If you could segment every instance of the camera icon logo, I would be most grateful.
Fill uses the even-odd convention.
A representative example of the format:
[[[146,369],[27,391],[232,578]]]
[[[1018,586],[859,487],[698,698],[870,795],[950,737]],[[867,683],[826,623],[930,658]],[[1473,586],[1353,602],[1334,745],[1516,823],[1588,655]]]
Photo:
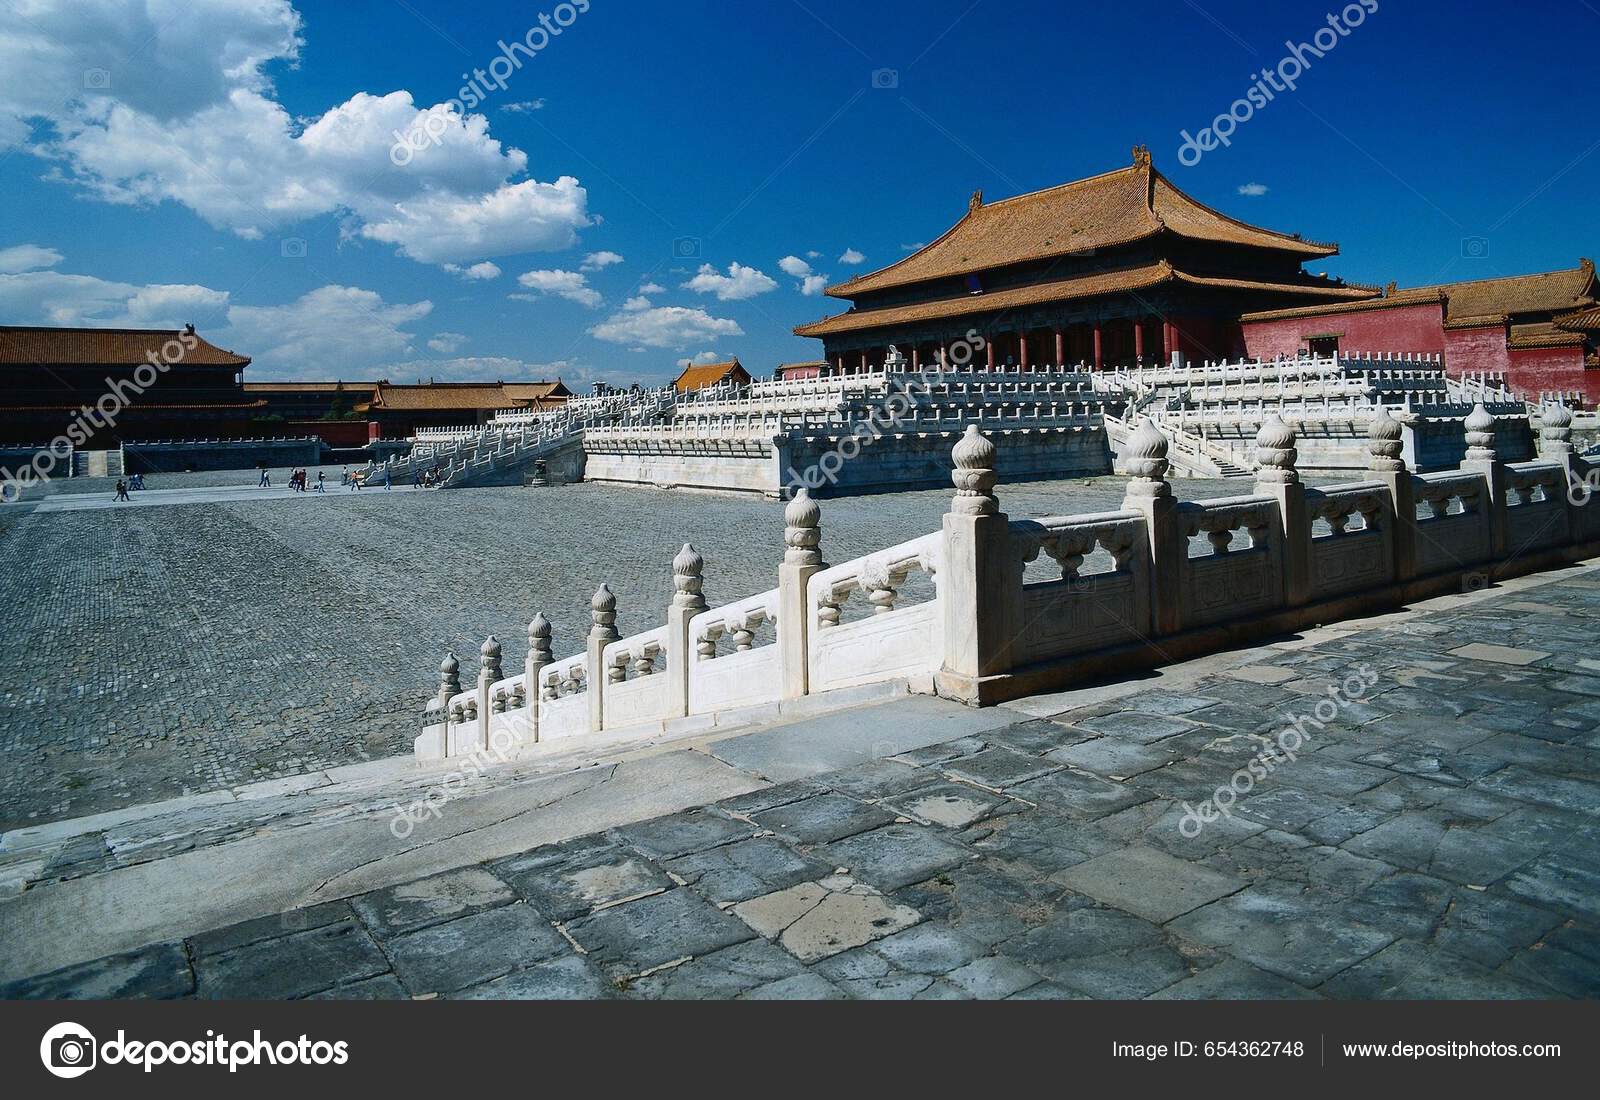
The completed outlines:
[[[1478,236],[1462,238],[1461,247],[1462,257],[1468,259],[1483,259],[1489,256],[1489,239]]]
[[[286,238],[281,241],[280,250],[282,257],[294,259],[305,258],[307,254],[307,242],[300,238]]]
[[[83,88],[90,91],[103,91],[109,89],[111,85],[111,73],[107,70],[99,68],[91,68],[83,71]]]
[[[1490,588],[1490,578],[1487,574],[1474,572],[1465,574],[1462,579],[1462,593],[1466,594],[1476,592],[1485,591]]]
[[[67,1079],[79,1077],[93,1069],[97,1063],[97,1043],[91,1033],[80,1025],[68,1021],[53,1026],[45,1033],[40,1046],[41,1059],[47,1071],[57,1077]]]
[[[897,70],[888,68],[882,68],[871,71],[870,86],[877,90],[890,90],[897,89],[899,85],[899,74]]]
[[[702,252],[702,243],[700,239],[695,237],[679,237],[672,242],[672,254],[674,259],[700,259]]]

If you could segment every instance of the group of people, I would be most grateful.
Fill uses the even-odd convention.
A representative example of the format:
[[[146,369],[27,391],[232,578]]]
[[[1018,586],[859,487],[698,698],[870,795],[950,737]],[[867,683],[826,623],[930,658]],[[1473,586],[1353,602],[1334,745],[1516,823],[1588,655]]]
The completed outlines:
[[[292,470],[288,484],[292,491],[303,492],[308,492],[308,471],[303,468]],[[313,492],[325,493],[325,475],[319,470]]]
[[[427,470],[419,472],[413,469],[413,486],[417,488],[434,488],[444,480],[444,474],[437,465]]]
[[[120,477],[115,484],[115,501],[131,501],[130,490],[143,490],[145,486],[143,475],[138,472],[125,479]]]

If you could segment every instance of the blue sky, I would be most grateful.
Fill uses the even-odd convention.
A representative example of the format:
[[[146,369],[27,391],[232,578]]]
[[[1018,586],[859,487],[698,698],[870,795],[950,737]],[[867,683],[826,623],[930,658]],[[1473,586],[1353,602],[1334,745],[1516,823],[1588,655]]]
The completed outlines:
[[[1138,142],[1183,190],[1240,218],[1342,244],[1328,270],[1364,282],[1430,283],[1570,266],[1600,250],[1600,128],[1594,121],[1593,57],[1600,40],[1600,0],[1536,0],[1516,6],[1374,0],[1296,80],[1190,167],[1179,162],[1182,130],[1197,135],[1286,57],[1287,42],[1312,44],[1340,3],[1126,0],[1115,5],[1036,0],[577,2],[443,4],[416,0],[83,0],[70,10],[39,0],[0,0],[0,322],[170,326],[190,320],[215,341],[257,358],[250,377],[665,379],[681,360],[737,355],[758,374],[821,349],[788,330],[842,307],[818,287],[897,260],[953,223],[976,188],[993,199],[1122,166]],[[511,41],[536,46],[465,114],[423,113],[461,94],[463,72],[488,72]],[[394,151],[395,132],[418,135],[419,149]]]

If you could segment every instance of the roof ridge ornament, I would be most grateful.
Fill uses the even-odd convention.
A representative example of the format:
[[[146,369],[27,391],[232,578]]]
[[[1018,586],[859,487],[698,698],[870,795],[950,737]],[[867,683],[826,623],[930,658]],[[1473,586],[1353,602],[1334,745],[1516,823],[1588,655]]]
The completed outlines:
[[[983,191],[979,189],[973,192],[970,198],[968,213],[971,214],[982,208],[984,204]]]
[[[1151,155],[1147,146],[1140,144],[1132,147],[1133,166],[1138,167],[1151,167]]]

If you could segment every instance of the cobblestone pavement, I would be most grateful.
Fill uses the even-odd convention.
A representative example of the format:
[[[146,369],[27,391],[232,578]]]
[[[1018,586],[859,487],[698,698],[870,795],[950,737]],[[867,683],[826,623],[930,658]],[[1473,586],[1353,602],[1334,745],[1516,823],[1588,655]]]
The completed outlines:
[[[1062,710],[1064,695],[1013,704],[1010,725],[498,860],[71,968],[1,989],[3,996],[622,998],[1586,998],[1600,995],[1600,665],[1589,656],[1600,611],[1600,574],[1583,570],[1531,589],[1466,597],[1256,650],[1255,660],[1172,686],[1136,689],[1116,700]],[[1249,785],[1237,778],[1292,726],[1306,741]],[[1195,830],[1186,815],[1228,785],[1245,789],[1223,815]],[[733,760],[735,740],[711,748]]]
[[[0,507],[0,551],[8,565],[0,584],[7,625],[0,646],[0,829],[408,752],[422,703],[433,691],[439,658],[453,648],[471,675],[482,639],[494,632],[505,642],[506,668],[517,668],[524,657],[527,621],[541,608],[555,621],[557,656],[579,651],[589,622],[588,598],[603,580],[616,591],[624,633],[658,626],[671,596],[669,561],[685,540],[705,554],[708,597],[727,602],[773,587],[782,550],[781,505],[767,500],[590,485],[541,489],[491,489],[421,494],[373,491],[153,507],[54,512],[28,505]],[[950,494],[933,491],[826,502],[823,551],[838,562],[938,528]],[[1003,487],[1005,503],[1016,516],[1105,509],[1122,499],[1120,478]],[[1183,488],[1192,497],[1236,492],[1235,482],[1193,482]],[[201,484],[238,484],[233,473],[161,476]]]

